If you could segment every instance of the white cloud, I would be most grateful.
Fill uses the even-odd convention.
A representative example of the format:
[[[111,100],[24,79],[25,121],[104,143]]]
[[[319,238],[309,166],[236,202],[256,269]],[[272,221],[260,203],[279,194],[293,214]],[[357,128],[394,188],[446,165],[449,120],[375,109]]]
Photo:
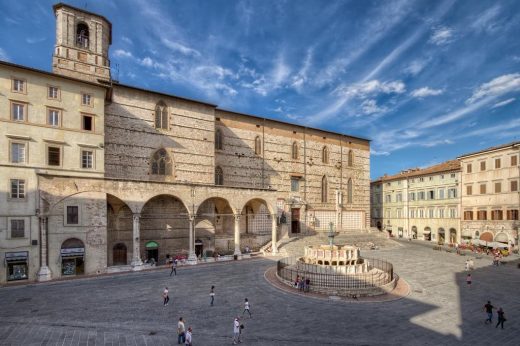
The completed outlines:
[[[10,60],[7,54],[4,49],[0,48],[0,60],[8,61]]]
[[[499,102],[495,104],[491,107],[492,109],[501,107],[509,104],[515,101],[517,99],[515,98],[509,98],[509,99]]]
[[[430,96],[436,96],[442,94],[444,91],[441,89],[432,89],[428,87],[424,87],[417,89],[414,90],[409,94],[413,97],[418,98],[422,98]]]
[[[168,48],[185,55],[190,56],[195,56],[197,57],[201,55],[199,51],[196,50],[181,44],[177,42],[172,41],[166,38],[162,38],[162,43]]]
[[[351,85],[338,87],[335,91],[337,94],[346,96],[364,98],[368,97],[370,95],[381,94],[379,93],[388,94],[393,94],[391,93],[399,94],[404,93],[406,90],[405,84],[401,80],[386,82],[381,82],[378,80],[371,80],[366,82],[358,83]]]
[[[454,144],[454,141],[447,139],[442,139],[440,140],[434,140],[427,142],[422,143],[421,146],[428,147],[428,148],[433,147],[440,145]]]
[[[364,100],[361,105],[361,109],[364,115],[369,115],[377,113],[383,113],[387,111],[387,108],[378,106],[376,100],[371,99],[369,100]]]
[[[292,77],[292,82],[291,86],[298,90],[302,90],[301,89],[308,78],[308,72],[311,66],[313,50],[308,48],[304,62],[302,67],[296,75]]]
[[[500,76],[495,78],[489,82],[482,84],[479,88],[474,91],[472,96],[465,102],[469,104],[486,97],[495,97],[516,91],[520,91],[520,73],[514,73]]]
[[[115,57],[132,58],[133,56],[131,52],[121,49],[116,49],[113,54],[114,58]]]
[[[378,151],[372,148],[370,150],[370,154],[376,156],[389,156],[390,154],[390,152],[386,151]]]
[[[435,28],[428,42],[438,45],[444,45],[449,43],[452,42],[454,37],[453,30],[447,27],[442,26],[440,27]]]
[[[154,66],[154,62],[150,57],[146,57],[144,58],[140,61],[141,65],[148,67],[152,67]]]
[[[404,72],[410,75],[414,76],[420,73],[425,67],[428,61],[426,60],[413,60],[406,68],[405,66]]]
[[[132,45],[133,45],[133,41],[129,38],[125,36],[122,36],[121,40],[126,43]]]

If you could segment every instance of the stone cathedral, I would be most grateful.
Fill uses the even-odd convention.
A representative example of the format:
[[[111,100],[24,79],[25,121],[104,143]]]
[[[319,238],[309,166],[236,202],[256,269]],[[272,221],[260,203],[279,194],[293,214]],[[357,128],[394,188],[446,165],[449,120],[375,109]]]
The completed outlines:
[[[114,268],[139,270],[145,261],[164,263],[168,257],[185,257],[189,263],[217,254],[242,256],[246,248],[254,251],[265,249],[276,254],[279,240],[290,235],[328,232],[331,227],[338,232],[352,232],[368,229],[370,221],[369,171],[370,142],[366,139],[222,109],[213,104],[123,84],[111,78],[109,50],[113,37],[111,23],[104,16],[60,3],[53,6],[56,19],[56,40],[50,72],[0,61],[0,256],[5,264],[0,267],[0,283],[22,280],[41,281],[67,276],[104,273]]]

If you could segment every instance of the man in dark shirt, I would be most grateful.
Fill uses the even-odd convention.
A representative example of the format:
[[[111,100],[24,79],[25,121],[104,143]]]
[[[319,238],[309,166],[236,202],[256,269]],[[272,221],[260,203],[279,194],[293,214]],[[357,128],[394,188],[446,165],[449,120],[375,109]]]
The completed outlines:
[[[491,305],[490,301],[487,301],[487,304],[484,305],[484,309],[486,312],[488,317],[485,321],[486,324],[491,323],[492,323],[493,311],[494,307],[495,306]]]

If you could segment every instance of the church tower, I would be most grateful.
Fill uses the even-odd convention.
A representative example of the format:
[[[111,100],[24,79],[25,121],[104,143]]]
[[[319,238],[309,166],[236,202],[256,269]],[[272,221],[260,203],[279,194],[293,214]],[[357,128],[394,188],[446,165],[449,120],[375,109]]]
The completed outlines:
[[[110,62],[108,58],[108,53],[111,42],[111,32],[112,26],[110,22],[102,16],[61,3],[52,6],[56,17],[56,42],[53,57],[53,72],[59,74],[98,83],[110,81]]]

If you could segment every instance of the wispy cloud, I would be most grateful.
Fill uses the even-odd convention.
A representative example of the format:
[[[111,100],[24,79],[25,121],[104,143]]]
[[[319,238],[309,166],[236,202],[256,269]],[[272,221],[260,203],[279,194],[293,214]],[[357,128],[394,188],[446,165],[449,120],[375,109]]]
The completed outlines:
[[[440,89],[434,89],[427,87],[421,87],[423,88],[416,89],[411,92],[410,95],[415,98],[422,98],[430,96],[435,96],[443,94],[444,90]]]
[[[493,97],[500,96],[512,92],[520,91],[520,73],[516,73],[512,74],[508,74],[500,76],[495,78],[489,82],[483,84],[473,92],[473,95],[466,101],[467,105],[472,103],[483,98],[489,97]]]
[[[370,80],[370,81],[343,86],[338,87],[335,91],[336,94],[345,96],[354,97],[364,98],[368,96],[381,93],[386,94],[393,94],[391,93],[399,94],[404,93],[406,90],[405,84],[401,80],[392,81],[388,81],[382,82],[378,80]]]
[[[498,22],[500,18],[499,17],[501,10],[501,5],[497,4],[482,12],[484,13],[479,13],[476,19],[471,26],[471,28],[478,32],[485,31],[491,33],[497,30],[498,26],[499,26]]]
[[[8,61],[10,60],[7,54],[4,49],[0,48],[0,60]]]
[[[189,47],[185,45],[170,40],[164,37],[161,41],[165,46],[174,51],[189,56],[195,56],[197,57],[201,55],[200,52],[195,49]]]
[[[121,49],[117,49],[113,52],[113,56],[115,57],[124,58],[133,58],[133,54],[131,52]]]
[[[33,38],[29,37],[25,39],[28,44],[34,44],[45,41],[46,39],[46,37],[41,37]]]
[[[429,60],[425,59],[417,59],[408,64],[404,69],[404,73],[414,76],[418,75],[426,66]]]
[[[439,46],[441,45],[445,45],[452,42],[454,39],[454,33],[453,29],[444,26],[440,26],[433,29],[433,31],[430,37],[429,42]]]
[[[361,105],[361,110],[363,114],[368,115],[380,113],[383,113],[387,111],[387,108],[385,107],[378,106],[376,100],[371,99],[369,100],[364,100]]]
[[[123,36],[122,35],[121,40],[124,42],[128,44],[132,45],[134,44],[132,40],[133,39],[128,38],[130,37]]]
[[[493,109],[497,108],[502,107],[511,103],[515,101],[517,99],[515,98],[509,98],[509,99],[496,103],[491,107]]]

